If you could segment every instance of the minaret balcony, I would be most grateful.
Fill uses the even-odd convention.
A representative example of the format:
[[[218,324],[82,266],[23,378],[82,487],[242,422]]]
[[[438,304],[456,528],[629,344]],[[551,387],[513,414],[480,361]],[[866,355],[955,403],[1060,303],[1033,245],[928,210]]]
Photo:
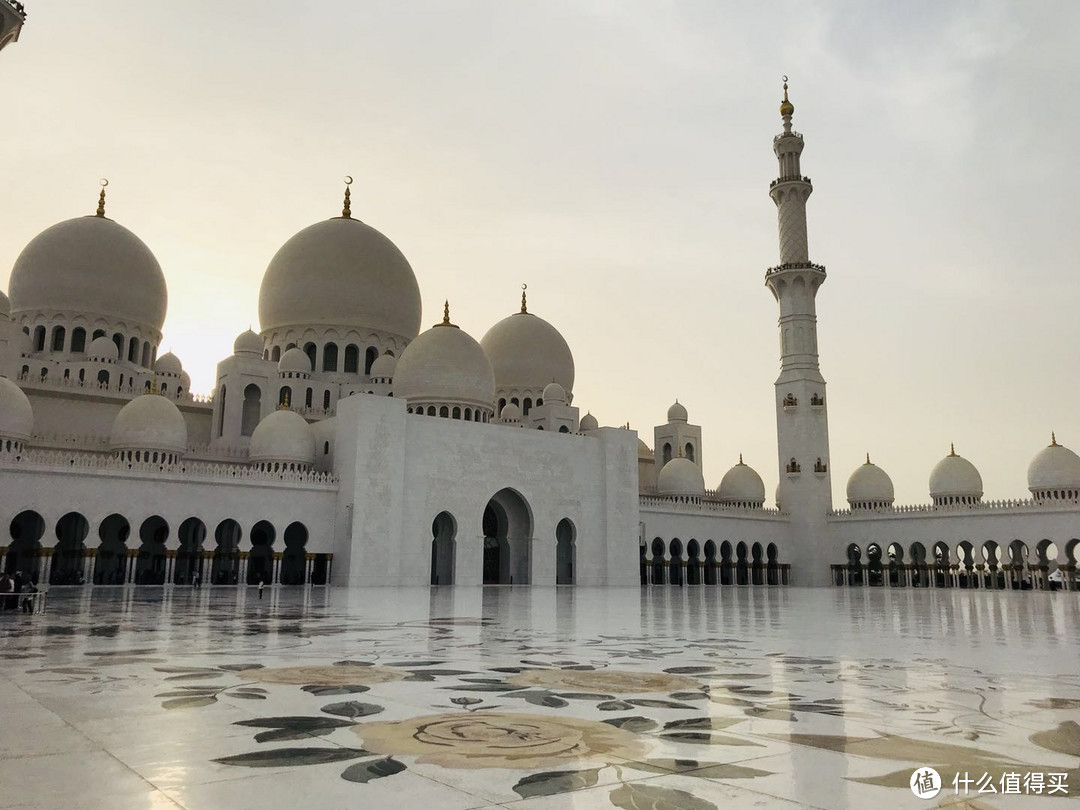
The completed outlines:
[[[783,183],[794,182],[803,182],[809,185],[812,185],[811,179],[807,176],[797,175],[790,175],[777,178],[770,183],[770,189],[775,187]]]
[[[766,277],[787,271],[800,270],[810,270],[818,272],[823,275],[827,275],[825,266],[809,262],[789,262],[768,268],[766,272]]]

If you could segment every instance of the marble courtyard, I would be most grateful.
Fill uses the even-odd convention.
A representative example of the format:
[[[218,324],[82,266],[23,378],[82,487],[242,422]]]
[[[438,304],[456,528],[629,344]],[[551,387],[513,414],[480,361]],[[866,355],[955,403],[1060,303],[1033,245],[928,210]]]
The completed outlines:
[[[24,808],[444,808],[672,808],[1059,807],[1080,789],[1080,675],[1075,641],[1080,605],[1071,593],[814,589],[298,589],[209,589],[163,588],[54,589],[45,614],[1,613],[0,806]],[[937,798],[922,802],[908,786],[917,766],[934,767],[945,784]],[[966,798],[950,783],[966,773],[972,781]],[[1069,788],[1049,796],[1050,777]],[[1042,777],[1042,793],[1023,780]]]

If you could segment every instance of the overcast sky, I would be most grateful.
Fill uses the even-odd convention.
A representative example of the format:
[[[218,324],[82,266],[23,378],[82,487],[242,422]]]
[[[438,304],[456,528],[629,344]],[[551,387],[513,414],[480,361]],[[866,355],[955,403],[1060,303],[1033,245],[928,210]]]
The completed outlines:
[[[775,209],[766,192],[777,171],[771,138],[779,131],[780,76],[790,74],[796,128],[807,138],[802,167],[815,183],[809,209],[810,257],[829,269],[817,302],[822,370],[828,382],[834,498],[843,505],[846,479],[867,453],[893,477],[899,502],[926,502],[928,473],[952,443],[981,470],[988,498],[1025,497],[1027,463],[1055,430],[1061,442],[1080,450],[1075,98],[1080,4],[1073,2],[551,2],[471,2],[27,0],[29,18],[19,41],[0,54],[3,96],[0,288],[20,251],[34,235],[59,220],[94,212],[100,176],[110,178],[108,214],[140,236],[158,256],[170,286],[164,345],[180,356],[197,392],[212,390],[215,364],[250,323],[258,331],[257,298],[262,272],[278,247],[298,229],[341,212],[342,175],[353,174],[353,213],[394,240],[411,262],[423,293],[425,327],[440,321],[442,299],[450,298],[454,321],[476,337],[517,308],[521,283],[528,282],[530,309],[562,330],[576,359],[575,403],[611,426],[628,422],[652,445],[652,431],[676,396],[703,427],[705,480],[713,488],[740,453],[764,476],[770,499],[778,477],[772,385],[778,372],[777,310],[762,275],[778,258]]]

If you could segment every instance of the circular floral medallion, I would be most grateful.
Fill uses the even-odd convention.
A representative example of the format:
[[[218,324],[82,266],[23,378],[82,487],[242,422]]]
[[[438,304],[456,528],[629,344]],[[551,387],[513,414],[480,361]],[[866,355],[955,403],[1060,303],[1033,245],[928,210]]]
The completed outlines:
[[[645,746],[634,734],[604,723],[580,719],[487,711],[477,711],[416,717],[405,721],[361,724],[353,729],[363,740],[364,748],[380,754],[417,756],[419,762],[439,765],[450,768],[529,768],[565,765],[586,760],[609,762],[613,759],[639,759],[647,754]]]
[[[336,686],[351,685],[368,685],[401,680],[407,673],[384,667],[340,666],[303,666],[276,668],[260,668],[243,670],[237,674],[244,679],[277,684]]]
[[[656,692],[688,691],[700,688],[700,683],[689,677],[672,674],[611,670],[582,671],[559,669],[538,669],[524,671],[509,678],[508,682],[517,685],[629,694]]]

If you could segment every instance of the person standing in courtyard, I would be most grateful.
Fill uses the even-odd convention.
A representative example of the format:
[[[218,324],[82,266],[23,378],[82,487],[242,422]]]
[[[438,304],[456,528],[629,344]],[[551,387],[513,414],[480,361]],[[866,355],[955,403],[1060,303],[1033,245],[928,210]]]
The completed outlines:
[[[197,567],[194,571],[192,578],[192,585],[194,591],[200,589],[201,579],[200,573]]]
[[[28,576],[22,587],[22,612],[28,614],[34,613],[34,595],[38,592],[32,580]]]
[[[264,585],[264,579],[260,576],[258,587],[258,593],[260,601],[263,597]]]

